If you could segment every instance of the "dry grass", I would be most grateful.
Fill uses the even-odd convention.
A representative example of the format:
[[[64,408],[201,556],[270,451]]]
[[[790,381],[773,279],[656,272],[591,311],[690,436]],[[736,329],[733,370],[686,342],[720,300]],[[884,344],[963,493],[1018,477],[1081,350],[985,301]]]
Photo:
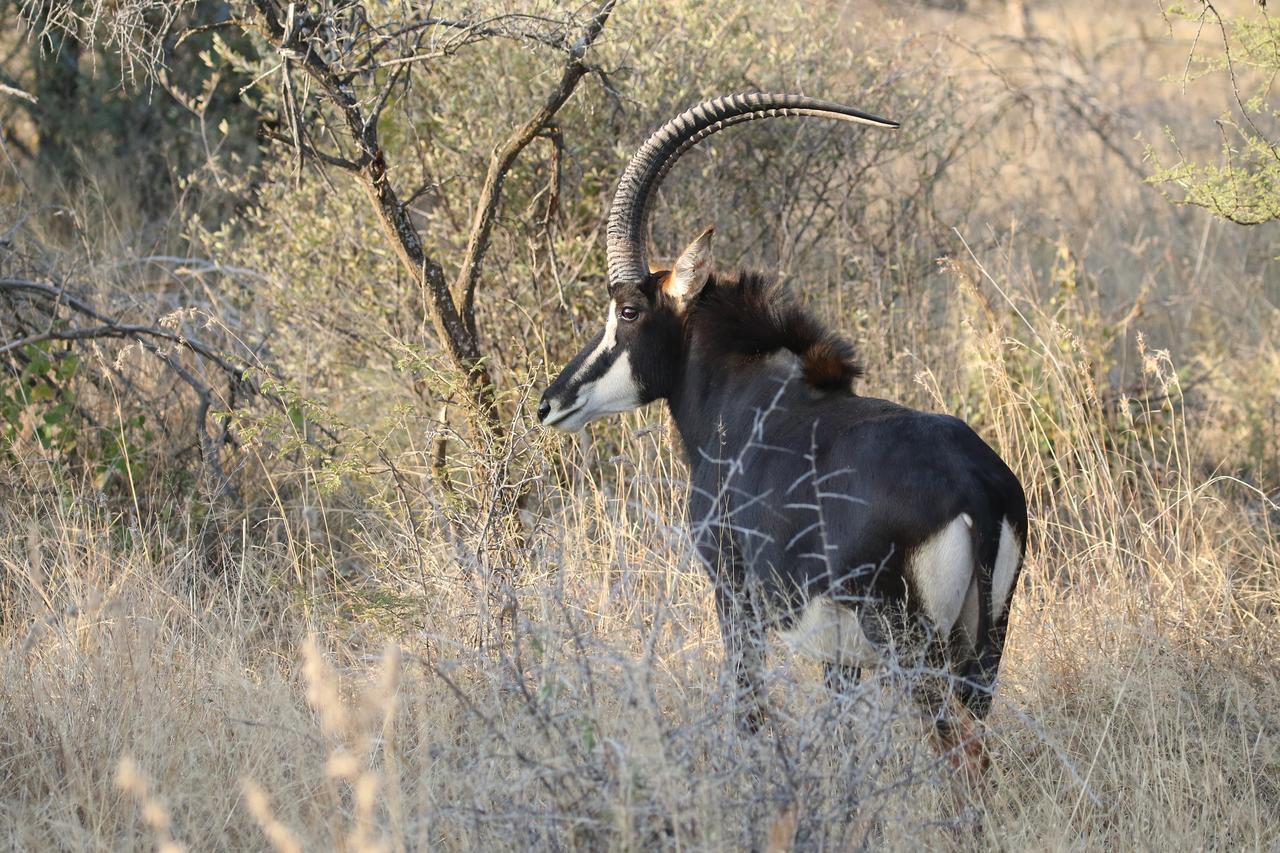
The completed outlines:
[[[1280,320],[1274,304],[1274,273],[1248,259],[1274,256],[1275,231],[1240,232],[1169,208],[1091,135],[1040,145],[1016,162],[999,130],[993,150],[968,152],[963,171],[980,176],[1001,156],[999,197],[953,200],[964,242],[917,293],[877,279],[813,293],[822,308],[855,324],[871,368],[867,391],[971,419],[1029,486],[1034,539],[1016,596],[999,690],[988,727],[995,755],[989,783],[969,789],[950,776],[892,671],[837,701],[823,691],[813,666],[778,649],[771,659],[772,729],[753,738],[733,727],[709,588],[683,533],[681,472],[657,407],[596,430],[594,445],[543,435],[517,416],[500,465],[491,448],[453,445],[484,474],[534,482],[518,539],[474,505],[437,489],[421,433],[391,429],[397,489],[384,469],[328,471],[249,440],[242,463],[260,498],[252,507],[165,513],[159,472],[131,469],[110,497],[30,444],[14,448],[1,468],[0,581],[0,846],[15,849],[645,849],[1048,848],[1275,849],[1280,843],[1280,567],[1277,438],[1265,425],[1280,403]],[[1060,43],[1039,46],[1030,63],[1066,67],[1057,47],[1101,38],[1080,15],[1063,19]],[[1133,83],[1131,62],[1098,58],[1092,98]],[[1128,115],[1148,133],[1171,114],[1154,81]],[[386,410],[389,387],[370,384],[364,395]],[[969,51],[956,51],[956,75],[973,73]]]
[[[367,563],[376,582],[352,586],[332,573],[341,557],[299,531],[283,532],[286,507],[219,544],[230,564],[216,579],[198,571],[201,532],[133,527],[129,516],[96,504],[91,490],[57,482],[28,504],[4,509],[0,561],[5,577],[0,820],[10,846],[121,847],[167,842],[215,848],[415,847],[740,848],[786,837],[803,847],[885,846],[1115,847],[1141,839],[1170,848],[1271,848],[1280,804],[1280,685],[1276,665],[1280,552],[1271,526],[1277,507],[1230,479],[1200,473],[1204,453],[1187,422],[1172,367],[1161,353],[1148,353],[1147,388],[1165,403],[1125,405],[1133,435],[1119,438],[1063,328],[1032,312],[1021,344],[993,330],[973,333],[971,370],[985,378],[988,431],[1033,486],[1036,538],[1017,595],[1001,688],[990,725],[997,756],[989,786],[963,791],[928,747],[923,730],[892,685],[866,684],[852,702],[832,702],[806,664],[775,656],[775,731],[755,740],[734,731],[717,676],[719,649],[706,586],[678,531],[678,491],[658,434],[628,440],[603,487],[582,476],[536,521],[525,560],[507,569],[469,565],[445,542],[427,543],[420,566],[388,539]],[[1015,357],[1034,382],[1010,372]]]

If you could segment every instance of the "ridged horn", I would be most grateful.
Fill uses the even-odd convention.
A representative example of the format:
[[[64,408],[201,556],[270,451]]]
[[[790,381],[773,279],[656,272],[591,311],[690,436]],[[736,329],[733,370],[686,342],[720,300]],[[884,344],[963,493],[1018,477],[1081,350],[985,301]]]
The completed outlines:
[[[693,106],[655,131],[632,157],[621,179],[612,204],[607,231],[607,253],[610,293],[621,285],[642,283],[649,274],[645,241],[645,232],[651,200],[662,180],[683,153],[708,136],[732,125],[762,118],[808,116],[860,123],[895,129],[899,123],[843,105],[792,94],[747,93],[719,97]]]

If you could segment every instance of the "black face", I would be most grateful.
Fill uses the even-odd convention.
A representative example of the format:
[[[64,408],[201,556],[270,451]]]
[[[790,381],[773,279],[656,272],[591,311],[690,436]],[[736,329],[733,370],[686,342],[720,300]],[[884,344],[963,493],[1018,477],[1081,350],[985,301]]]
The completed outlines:
[[[590,421],[609,414],[627,411],[669,395],[678,375],[682,354],[682,321],[675,302],[662,290],[669,273],[652,273],[643,286],[618,288],[610,302],[605,327],[566,366],[543,394],[539,408],[539,420],[546,426],[567,431],[578,431]]]

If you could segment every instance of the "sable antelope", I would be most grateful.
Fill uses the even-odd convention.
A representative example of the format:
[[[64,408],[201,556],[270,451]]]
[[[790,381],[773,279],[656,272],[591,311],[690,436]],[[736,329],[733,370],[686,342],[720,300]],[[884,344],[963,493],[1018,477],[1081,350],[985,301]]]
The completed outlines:
[[[811,315],[784,285],[757,273],[724,274],[712,271],[709,228],[686,248],[670,270],[650,272],[644,238],[649,207],[659,183],[684,151],[723,127],[769,116],[815,116],[891,128],[898,124],[848,107],[794,95],[749,94],[722,97],[697,105],[659,128],[631,159],[615,195],[608,225],[609,308],[604,328],[571,360],[542,396],[538,414],[543,425],[573,432],[596,418],[666,399],[690,467],[689,516],[697,549],[712,577],[725,648],[753,727],[760,722],[759,672],[764,659],[763,630],[776,629],[800,651],[824,660],[828,682],[835,690],[859,676],[859,669],[911,649],[936,677],[915,693],[934,720],[936,736],[957,761],[986,758],[969,737],[970,718],[983,718],[989,708],[1006,633],[1009,604],[1024,554],[1028,521],[1020,481],[964,421],[853,393],[853,380],[861,374],[850,345]],[[948,708],[951,691],[966,710],[956,717]]]

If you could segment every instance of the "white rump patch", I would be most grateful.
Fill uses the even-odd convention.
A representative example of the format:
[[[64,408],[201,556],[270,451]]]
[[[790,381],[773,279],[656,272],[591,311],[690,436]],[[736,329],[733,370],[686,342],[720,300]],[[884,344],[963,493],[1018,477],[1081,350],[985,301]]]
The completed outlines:
[[[976,649],[977,643],[979,616],[978,605],[979,601],[978,579],[975,573],[970,581],[959,617],[961,629],[971,648]]]
[[[974,559],[971,534],[972,520],[967,514],[962,513],[935,535],[920,546],[910,558],[908,570],[916,594],[920,596],[926,613],[935,629],[944,636],[950,632],[964,608],[968,590],[974,578]]]
[[[837,603],[827,596],[819,596],[806,604],[801,617],[790,630],[779,632],[779,636],[796,653],[827,662],[845,665],[873,665],[879,658],[878,649],[866,637],[855,611]]]
[[[993,620],[998,619],[1004,611],[1010,597],[1013,584],[1021,558],[1021,543],[1008,522],[1006,518],[1002,521],[1000,541],[993,573],[991,608]]]

